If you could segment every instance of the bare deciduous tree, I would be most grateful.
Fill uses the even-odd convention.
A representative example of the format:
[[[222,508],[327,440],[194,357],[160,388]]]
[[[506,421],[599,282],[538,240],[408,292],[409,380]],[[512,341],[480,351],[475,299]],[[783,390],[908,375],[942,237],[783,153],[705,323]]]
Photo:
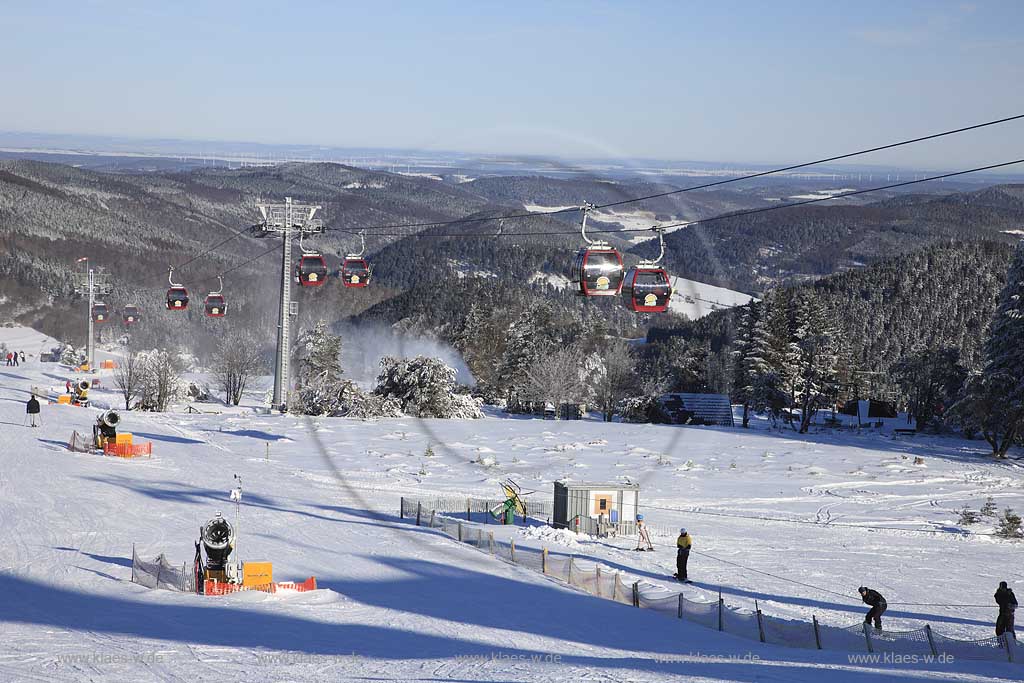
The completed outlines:
[[[141,397],[144,390],[144,376],[145,366],[144,359],[130,349],[118,366],[115,372],[115,384],[125,400],[125,409],[130,411],[132,401]]]
[[[527,391],[532,398],[552,404],[556,412],[556,417],[560,417],[561,404],[578,399],[582,389],[580,382],[579,361],[579,353],[575,348],[569,347],[554,351],[537,359],[527,370]]]
[[[260,345],[250,334],[236,331],[224,336],[214,356],[214,377],[219,388],[224,392],[225,403],[238,405],[245,389],[252,379],[262,371],[264,366]]]
[[[147,409],[159,412],[164,412],[180,389],[181,360],[178,356],[167,351],[159,350],[144,354],[143,385],[142,395],[140,403]]]
[[[617,340],[610,340],[599,352],[601,367],[591,380],[596,401],[604,416],[604,420],[610,422],[616,413],[619,402],[628,397],[635,390],[636,380],[635,370],[636,364],[627,343]]]

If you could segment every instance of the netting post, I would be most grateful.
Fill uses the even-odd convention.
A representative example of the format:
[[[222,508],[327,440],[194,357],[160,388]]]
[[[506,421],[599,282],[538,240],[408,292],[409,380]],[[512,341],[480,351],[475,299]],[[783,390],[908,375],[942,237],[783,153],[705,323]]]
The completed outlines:
[[[724,631],[723,612],[724,605],[724,601],[721,595],[721,589],[719,589],[718,612],[718,631]]]
[[[467,520],[468,521],[472,521],[471,518],[471,503],[470,499],[467,498],[466,516]]]
[[[601,598],[601,569],[599,564],[595,568],[596,577],[595,582],[595,595]]]
[[[429,525],[431,529],[434,527],[436,510],[431,510]]]
[[[570,556],[568,563],[568,571],[567,584],[572,585],[574,558],[574,557]]]
[[[812,619],[815,641],[817,649],[821,650],[822,648],[821,640],[820,635],[819,625],[817,621],[816,616],[812,615]]]
[[[400,519],[404,519],[404,509],[405,511],[404,497],[400,497]]]
[[[759,632],[759,638],[762,643],[766,642],[761,610],[760,611],[759,606],[757,600],[755,600],[755,612],[756,614]]]
[[[512,563],[516,563],[515,556],[515,546],[514,539],[510,539],[510,556]]]
[[[1012,631],[1008,631],[1003,633],[1003,637],[1006,648],[1009,663],[1010,662],[1014,662],[1013,649],[1016,645],[1015,633]]]
[[[930,625],[926,624],[924,628],[925,630],[929,645],[933,656],[937,657],[938,655],[937,649],[934,641]]]
[[[621,580],[620,577],[620,573],[616,571],[613,583],[612,600],[617,602],[618,589]]]
[[[136,564],[136,556],[135,545],[133,542],[132,547],[132,583],[136,582],[136,574],[135,570]]]
[[[488,532],[489,551],[493,556],[494,552],[494,537],[493,532]]]
[[[640,604],[639,603],[639,590],[638,586],[640,581],[635,581],[632,586],[633,598],[633,606],[639,608]]]
[[[547,574],[548,572],[547,568],[548,550],[545,546],[542,550],[542,574]]]
[[[459,542],[463,542],[463,526],[461,522],[459,522],[457,526],[457,538]]]
[[[417,506],[416,525],[421,526],[422,507],[422,503],[418,501]]]
[[[870,626],[868,622],[864,622],[864,628],[863,626],[864,634],[866,639],[867,647],[869,653],[873,653],[873,646],[870,635]]]
[[[678,593],[678,604],[677,615],[679,619],[683,619],[684,607],[684,603],[685,599],[682,593]]]
[[[482,548],[483,544],[483,533],[482,529],[478,528],[478,534],[477,545],[478,549]]]

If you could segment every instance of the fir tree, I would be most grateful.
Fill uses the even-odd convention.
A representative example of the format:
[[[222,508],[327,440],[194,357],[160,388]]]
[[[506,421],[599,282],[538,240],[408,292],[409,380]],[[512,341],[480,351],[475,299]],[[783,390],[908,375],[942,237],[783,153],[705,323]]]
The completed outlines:
[[[1010,447],[1024,429],[1024,241],[1017,248],[995,311],[984,347],[985,364],[981,375],[970,383],[967,397],[955,406],[956,416],[968,426],[981,432],[997,458],[1005,458]]]

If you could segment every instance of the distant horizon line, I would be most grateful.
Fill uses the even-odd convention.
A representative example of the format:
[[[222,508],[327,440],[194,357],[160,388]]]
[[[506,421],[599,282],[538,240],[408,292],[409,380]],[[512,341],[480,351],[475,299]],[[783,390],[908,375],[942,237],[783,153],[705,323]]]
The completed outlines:
[[[438,157],[455,157],[446,159],[449,164],[460,157],[490,163],[529,163],[576,162],[610,165],[619,170],[643,170],[643,165],[668,165],[669,169],[682,170],[684,165],[694,166],[693,171],[757,171],[804,162],[722,161],[644,157],[617,157],[523,154],[447,149],[430,149],[407,147],[358,147],[305,143],[270,143],[253,141],[107,135],[92,133],[63,133],[11,130],[0,130],[0,151],[11,153],[61,154],[91,156],[136,156],[142,158],[175,158],[180,157],[244,163],[248,160],[265,163],[343,163],[349,160],[325,156],[332,152],[341,156],[380,156],[376,163],[401,163],[400,157],[420,156],[419,165],[430,165],[428,161],[439,161]],[[859,172],[877,172],[902,173],[948,171],[952,167],[909,167],[850,163],[842,166],[820,165],[818,173],[824,174],[824,170],[855,169]],[[111,149],[93,148],[80,146],[87,141],[105,141],[115,146]],[[65,146],[38,146],[48,139],[51,145],[60,140],[68,141],[77,139],[80,143]],[[1023,171],[1019,173],[982,172],[977,175],[1024,176]],[[273,155],[274,150],[307,153],[296,155]],[[36,138],[36,146],[24,146],[25,138]],[[221,146],[210,150],[195,149],[195,145]],[[564,168],[551,170],[571,171]]]

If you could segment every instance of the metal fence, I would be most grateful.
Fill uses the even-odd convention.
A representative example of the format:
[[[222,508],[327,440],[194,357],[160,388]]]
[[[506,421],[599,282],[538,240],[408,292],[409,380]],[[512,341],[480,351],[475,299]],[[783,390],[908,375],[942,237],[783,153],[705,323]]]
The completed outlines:
[[[427,499],[409,500],[404,499],[403,510],[407,504],[412,507],[405,511],[408,516],[415,515],[417,503],[424,510],[438,514],[485,523],[497,523],[498,519],[491,513],[504,504],[505,500],[464,497],[435,497]],[[551,502],[543,501],[532,501],[524,499],[528,517],[532,517],[544,521],[549,521],[553,513],[553,506]],[[517,519],[521,519],[517,514]]]
[[[753,640],[788,647],[876,653],[916,654],[937,657],[944,654],[967,660],[1018,661],[1015,638],[1012,633],[976,640],[961,640],[935,633],[929,625],[909,631],[878,630],[865,623],[842,627],[822,624],[814,616],[810,622],[765,615],[756,605],[753,611],[725,604],[720,594],[718,600],[709,602],[689,600],[682,594],[639,580],[633,580],[622,572],[610,570],[591,560],[542,549],[528,548],[494,538],[493,533],[468,521],[465,510],[459,510],[460,519],[430,507],[431,501],[402,498],[400,516],[419,525],[437,529],[454,539],[505,560],[534,570],[562,581],[592,595],[635,607],[654,611],[667,616]]]

